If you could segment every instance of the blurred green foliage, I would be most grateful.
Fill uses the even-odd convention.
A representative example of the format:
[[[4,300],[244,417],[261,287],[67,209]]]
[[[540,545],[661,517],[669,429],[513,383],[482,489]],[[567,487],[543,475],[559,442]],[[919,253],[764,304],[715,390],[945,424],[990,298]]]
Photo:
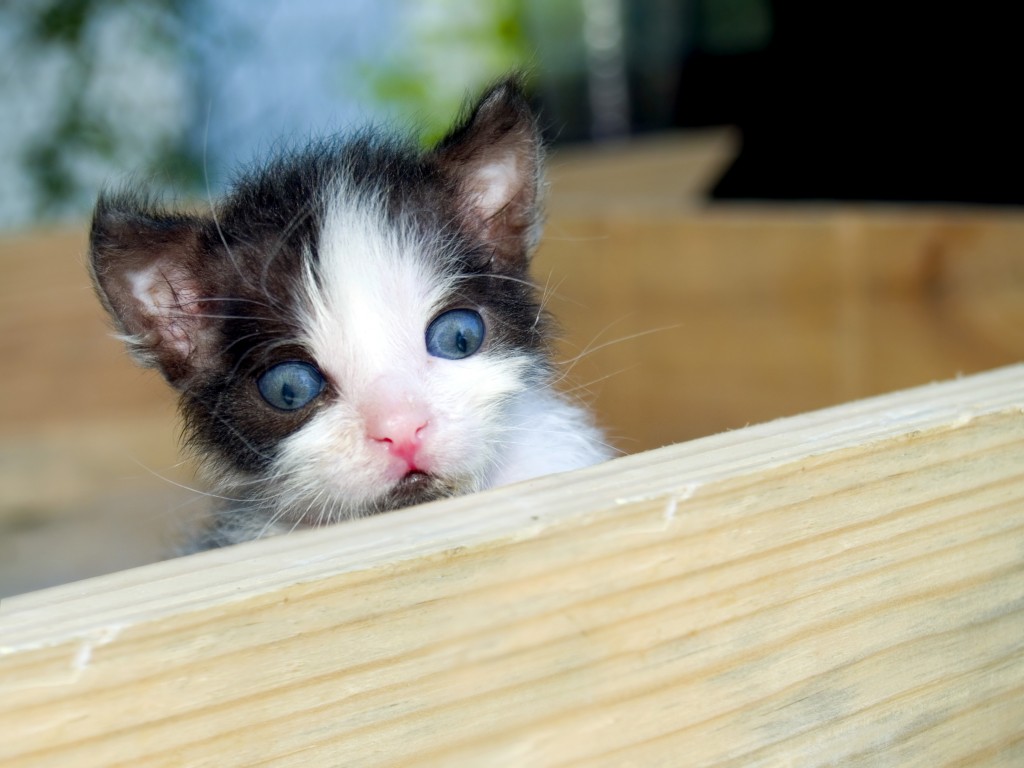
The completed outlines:
[[[47,119],[26,139],[20,149],[20,161],[33,200],[34,218],[45,219],[76,211],[95,195],[95,182],[82,168],[115,166],[125,149],[138,146],[137,127],[127,124],[117,105],[97,97],[95,85],[103,40],[96,27],[117,12],[131,19],[132,45],[160,57],[176,57],[182,42],[177,33],[188,3],[177,0],[24,0],[7,5],[2,14],[21,31],[14,54],[20,66],[45,70],[56,63],[61,74],[51,83],[57,92],[44,100],[53,105]],[[187,144],[183,119],[178,126],[161,125],[144,140],[145,173],[157,175],[177,185],[190,186],[201,180],[201,164]]]
[[[205,71],[195,45],[245,45],[244,39],[218,36],[195,23],[217,10],[215,0],[0,0],[0,46],[6,27],[13,45],[6,53],[12,66],[0,68],[0,93],[19,125],[0,135],[10,148],[0,167],[11,176],[0,190],[0,223],[23,223],[85,213],[92,204],[97,187],[130,171],[187,194],[205,189],[203,124],[195,113],[210,96],[205,78],[223,77],[223,73]],[[532,53],[524,18],[538,16],[538,9],[575,7],[578,3],[558,0],[549,6],[539,0],[432,0],[424,3],[393,0],[383,15],[402,27],[393,31],[401,46],[386,46],[364,61],[323,53],[323,68],[339,67],[332,94],[311,93],[309,98],[350,99],[366,104],[373,114],[386,115],[419,129],[425,144],[439,139],[466,97],[509,70],[530,70]],[[317,7],[274,2],[253,2],[250,19],[258,25],[283,9],[316,23]],[[360,29],[338,30],[339,45]],[[237,129],[258,132],[262,125],[237,125]],[[250,13],[249,7],[234,5],[230,13]]]
[[[435,0],[431,3],[409,4],[411,17],[407,23],[413,44],[398,56],[388,61],[368,62],[361,67],[358,76],[364,80],[371,97],[388,110],[419,126],[421,141],[426,145],[436,142],[451,125],[451,116],[458,111],[466,96],[511,70],[528,69],[531,50],[524,25],[526,0],[494,0],[484,3],[473,0]]]

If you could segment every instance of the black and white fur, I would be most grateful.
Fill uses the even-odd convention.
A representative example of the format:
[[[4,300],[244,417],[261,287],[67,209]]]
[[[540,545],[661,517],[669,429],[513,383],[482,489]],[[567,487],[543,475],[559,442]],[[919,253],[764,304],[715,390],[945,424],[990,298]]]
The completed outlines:
[[[216,547],[303,527],[319,525],[594,464],[611,455],[586,411],[554,390],[548,320],[527,271],[541,229],[542,151],[535,119],[514,77],[488,90],[449,135],[428,151],[370,132],[347,141],[324,140],[245,175],[208,215],[168,212],[136,189],[100,195],[91,227],[91,267],[98,293],[139,363],[158,368],[179,394],[186,436],[221,498],[209,526],[185,546],[186,551]],[[479,351],[462,359],[442,359],[427,352],[423,334],[433,319],[452,308],[470,308],[484,319],[485,337]],[[289,412],[274,407],[260,395],[259,377],[283,360],[307,363],[322,374],[324,389],[307,406]],[[415,440],[415,460],[394,455],[399,434]]]

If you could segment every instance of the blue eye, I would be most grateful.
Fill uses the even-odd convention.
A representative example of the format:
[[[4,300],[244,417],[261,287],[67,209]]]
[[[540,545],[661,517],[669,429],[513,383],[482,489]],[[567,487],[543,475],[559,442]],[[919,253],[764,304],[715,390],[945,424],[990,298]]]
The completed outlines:
[[[425,337],[427,351],[433,356],[446,359],[462,359],[475,353],[482,346],[485,330],[484,321],[478,312],[468,309],[454,309],[437,316],[428,326]]]
[[[288,411],[300,409],[318,396],[323,389],[325,384],[322,374],[313,366],[303,362],[289,361],[274,366],[261,375],[257,382],[259,392],[266,402],[279,409]]]

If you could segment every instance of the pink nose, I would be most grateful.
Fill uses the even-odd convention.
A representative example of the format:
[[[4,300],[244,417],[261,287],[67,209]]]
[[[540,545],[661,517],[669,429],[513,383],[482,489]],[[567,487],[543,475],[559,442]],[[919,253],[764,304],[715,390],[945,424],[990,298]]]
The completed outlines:
[[[411,470],[422,469],[418,464],[418,456],[423,444],[423,433],[428,424],[428,415],[424,409],[411,404],[405,404],[401,407],[383,408],[373,408],[365,417],[367,436],[372,440],[386,445],[390,454],[403,460]]]
[[[371,437],[375,441],[386,444],[391,455],[403,459],[411,468],[416,469],[416,459],[422,445],[420,434],[425,424],[417,428],[415,432],[410,434],[400,434],[395,437]]]

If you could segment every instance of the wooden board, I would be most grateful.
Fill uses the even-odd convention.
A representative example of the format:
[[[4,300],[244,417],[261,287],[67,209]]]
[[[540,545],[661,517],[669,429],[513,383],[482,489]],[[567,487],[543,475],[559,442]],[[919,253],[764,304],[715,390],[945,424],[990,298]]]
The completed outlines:
[[[771,208],[732,206],[669,214],[642,208],[618,209],[554,218],[536,266],[537,280],[558,289],[550,304],[566,329],[565,359],[582,355],[569,378],[591,397],[599,414],[626,451],[644,450],[744,425],[1024,360],[1024,215],[998,212],[885,208]]]
[[[194,556],[5,600],[0,606],[0,765],[15,766],[274,766],[863,765],[868,766],[1019,765],[1024,752],[1024,365],[728,433],[622,459],[588,470],[330,528]]]

